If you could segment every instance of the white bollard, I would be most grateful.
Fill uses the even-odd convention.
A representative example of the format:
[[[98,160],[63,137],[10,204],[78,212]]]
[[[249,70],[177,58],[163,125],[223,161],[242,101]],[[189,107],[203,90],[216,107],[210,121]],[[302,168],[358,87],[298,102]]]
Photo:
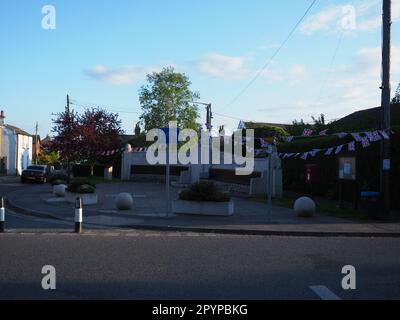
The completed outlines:
[[[0,204],[0,232],[4,232],[5,228],[5,212],[4,199],[5,198],[1,197]]]
[[[82,202],[82,198],[78,198],[76,199],[75,210],[75,233],[82,233],[83,227],[82,229],[83,219],[83,213]]]

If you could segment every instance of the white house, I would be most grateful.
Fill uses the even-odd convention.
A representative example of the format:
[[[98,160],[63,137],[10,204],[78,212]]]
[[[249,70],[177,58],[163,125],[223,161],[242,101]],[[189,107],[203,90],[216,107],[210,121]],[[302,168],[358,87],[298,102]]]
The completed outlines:
[[[4,111],[0,111],[0,174],[5,175],[21,175],[22,171],[32,164],[32,149],[33,137],[28,133],[14,126],[6,124],[5,119]]]

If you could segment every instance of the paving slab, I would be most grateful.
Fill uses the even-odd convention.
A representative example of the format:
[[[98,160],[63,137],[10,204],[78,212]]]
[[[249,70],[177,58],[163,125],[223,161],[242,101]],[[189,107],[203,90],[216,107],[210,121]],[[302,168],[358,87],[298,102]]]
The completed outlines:
[[[235,209],[235,214],[230,217],[172,215],[166,216],[166,202],[165,185],[160,183],[129,182],[125,183],[100,184],[97,188],[99,199],[98,205],[84,207],[84,222],[92,224],[112,227],[131,228],[144,228],[164,230],[184,230],[200,232],[214,232],[282,235],[321,236],[373,236],[400,237],[400,223],[361,223],[346,219],[342,219],[319,214],[312,218],[300,218],[291,209],[279,207],[273,207],[270,223],[267,214],[267,205],[247,198],[234,197]],[[53,196],[51,185],[33,185],[23,190],[11,193],[8,197],[8,203],[11,208],[22,213],[69,221],[73,221],[74,213],[74,205]],[[134,209],[126,211],[117,211],[114,202],[117,193],[130,192],[134,197]],[[172,188],[172,195],[174,200],[178,199],[180,188]]]

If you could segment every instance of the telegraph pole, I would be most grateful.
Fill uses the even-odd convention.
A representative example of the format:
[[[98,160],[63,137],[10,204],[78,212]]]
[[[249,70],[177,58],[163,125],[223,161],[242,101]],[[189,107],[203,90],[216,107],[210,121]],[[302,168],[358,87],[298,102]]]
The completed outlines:
[[[70,101],[69,94],[67,94],[67,104],[66,111],[68,118],[68,133],[70,134],[72,129],[70,125],[71,124],[70,121],[71,121],[70,116]],[[70,163],[69,159],[70,147],[71,147],[68,142],[67,149],[68,147],[67,154],[67,173],[69,177],[70,175]]]
[[[37,151],[38,145],[38,122],[36,122],[35,129],[35,148],[34,152],[35,158],[35,164],[38,164],[38,155]]]
[[[207,115],[207,120],[206,127],[207,125],[207,129],[211,134],[212,128],[212,117],[213,119],[212,112],[212,104],[208,104],[206,105]]]
[[[382,94],[381,107],[382,111],[381,122],[381,130],[391,130],[391,96],[390,79],[391,57],[391,26],[392,22],[391,13],[391,0],[383,0],[383,34],[382,57]],[[380,182],[381,186],[382,206],[382,214],[386,217],[390,215],[390,170],[391,165],[390,161],[391,157],[390,150],[391,147],[390,140],[383,139],[381,146],[381,157],[380,165],[381,177]]]

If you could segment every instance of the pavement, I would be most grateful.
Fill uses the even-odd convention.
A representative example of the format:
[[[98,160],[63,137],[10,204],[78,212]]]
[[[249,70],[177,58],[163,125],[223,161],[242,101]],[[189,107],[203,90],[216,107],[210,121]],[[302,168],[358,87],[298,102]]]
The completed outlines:
[[[214,217],[175,215],[166,216],[166,198],[163,183],[128,182],[124,183],[101,184],[96,188],[99,196],[99,203],[94,206],[85,206],[84,211],[84,222],[87,227],[100,227],[170,231],[190,231],[195,232],[258,235],[307,236],[319,237],[324,236],[371,237],[400,237],[400,223],[362,223],[318,214],[312,218],[300,218],[289,208],[273,207],[271,218],[267,216],[267,205],[247,198],[239,197],[234,197],[235,213],[232,217]],[[74,206],[54,197],[51,185],[29,185],[24,188],[12,192],[7,195],[8,208],[13,211],[40,218],[72,224],[74,215]],[[116,195],[121,192],[128,192],[134,195],[134,209],[129,211],[119,211],[115,209],[114,202]],[[173,200],[178,198],[179,188],[173,188]]]

